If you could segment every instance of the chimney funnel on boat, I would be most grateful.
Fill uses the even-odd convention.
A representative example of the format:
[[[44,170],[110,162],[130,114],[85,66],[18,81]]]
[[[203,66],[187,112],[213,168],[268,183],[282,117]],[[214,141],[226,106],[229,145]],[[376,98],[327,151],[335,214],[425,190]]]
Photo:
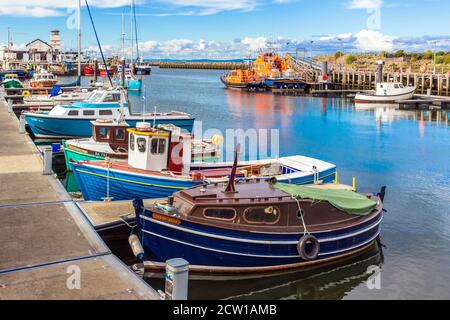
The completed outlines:
[[[235,180],[237,168],[238,156],[240,148],[240,144],[238,144],[236,148],[234,157],[234,161],[230,177],[226,188],[224,192],[225,193],[236,193],[235,186]]]
[[[375,80],[377,84],[383,82],[383,75],[384,61],[378,60],[380,61],[377,61],[376,78],[376,80]]]

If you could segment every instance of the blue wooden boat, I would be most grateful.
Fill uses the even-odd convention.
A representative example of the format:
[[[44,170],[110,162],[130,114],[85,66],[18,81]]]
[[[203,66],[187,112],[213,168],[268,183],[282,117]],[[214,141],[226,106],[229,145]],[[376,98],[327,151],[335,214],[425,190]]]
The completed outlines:
[[[187,113],[174,111],[162,113],[152,113],[144,114],[132,113],[128,104],[122,101],[127,101],[122,90],[113,89],[109,90],[95,90],[87,100],[80,102],[76,102],[70,105],[58,105],[48,112],[25,112],[25,118],[34,135],[39,138],[55,138],[59,139],[64,138],[90,137],[92,132],[91,125],[91,121],[100,120],[105,120],[121,118],[127,122],[130,126],[134,126],[144,118],[150,119],[154,120],[156,124],[173,124],[185,130],[191,131],[193,126],[194,118]]]
[[[97,201],[106,198],[111,198],[115,200],[130,200],[137,196],[146,199],[166,197],[177,191],[208,182],[226,181],[230,174],[233,163],[229,162],[192,162],[190,149],[192,143],[188,140],[180,140],[167,130],[141,127],[139,123],[137,128],[129,129],[129,154],[127,162],[119,161],[110,162],[100,161],[87,161],[71,162],[71,168],[74,173],[79,186],[85,200]],[[239,179],[254,178],[267,178],[275,177],[281,181],[297,184],[312,184],[319,181],[330,182],[335,180],[336,166],[320,160],[302,156],[292,156],[275,159],[244,161],[239,163],[238,174]]]
[[[299,186],[283,184],[276,181],[248,180],[233,184],[233,173],[226,188],[219,183],[201,186],[178,192],[166,201],[145,208],[141,199],[135,199],[133,203],[138,224],[138,237],[144,249],[144,265],[147,270],[158,270],[164,268],[165,261],[174,258],[185,258],[190,264],[190,270],[194,272],[221,273],[244,273],[267,272],[304,267],[340,259],[360,252],[373,245],[380,233],[383,210],[384,187],[378,195],[363,195],[355,193],[346,186],[334,185]]]

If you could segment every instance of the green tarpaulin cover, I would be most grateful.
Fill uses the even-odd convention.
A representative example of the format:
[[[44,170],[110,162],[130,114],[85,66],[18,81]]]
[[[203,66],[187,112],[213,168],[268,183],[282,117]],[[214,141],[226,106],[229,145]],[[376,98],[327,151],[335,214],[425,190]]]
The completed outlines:
[[[311,187],[280,183],[277,183],[273,186],[297,198],[325,201],[329,202],[330,204],[339,209],[348,213],[362,216],[370,214],[376,206],[376,202],[364,196],[350,190],[320,189]]]

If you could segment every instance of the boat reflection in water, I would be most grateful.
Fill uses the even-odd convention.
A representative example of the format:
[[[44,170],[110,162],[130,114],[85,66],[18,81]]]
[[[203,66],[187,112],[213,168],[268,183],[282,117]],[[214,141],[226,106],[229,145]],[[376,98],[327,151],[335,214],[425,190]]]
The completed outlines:
[[[381,244],[376,241],[373,245],[357,255],[317,267],[304,268],[296,271],[254,275],[232,275],[228,276],[206,275],[199,275],[191,274],[189,284],[189,300],[204,299],[252,300],[281,299],[314,300],[333,300],[342,299],[355,288],[362,285],[373,275],[369,268],[373,266],[382,267],[384,260]],[[145,279],[152,287],[164,290],[163,274],[147,273]]]
[[[420,122],[418,123],[426,122],[438,124],[449,125],[449,115],[450,111],[446,110],[417,110],[411,111],[399,110],[397,105],[366,103],[355,103],[355,110],[358,111],[374,112],[376,121],[384,123],[388,123],[402,119],[415,120]]]

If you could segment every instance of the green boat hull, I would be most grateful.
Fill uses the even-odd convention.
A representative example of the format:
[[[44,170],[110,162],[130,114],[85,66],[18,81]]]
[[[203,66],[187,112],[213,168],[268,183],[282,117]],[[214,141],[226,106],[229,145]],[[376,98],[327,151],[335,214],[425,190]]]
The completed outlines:
[[[105,158],[106,157],[90,154],[89,154],[74,150],[66,147],[66,145],[64,141],[63,143],[64,149],[64,153],[66,165],[66,167],[69,172],[71,171],[70,164],[69,160],[76,161],[83,161],[100,160],[104,160]]]
[[[10,89],[14,88],[18,89],[22,88],[22,85],[20,81],[14,80],[7,80],[3,82],[3,85],[5,89]]]

